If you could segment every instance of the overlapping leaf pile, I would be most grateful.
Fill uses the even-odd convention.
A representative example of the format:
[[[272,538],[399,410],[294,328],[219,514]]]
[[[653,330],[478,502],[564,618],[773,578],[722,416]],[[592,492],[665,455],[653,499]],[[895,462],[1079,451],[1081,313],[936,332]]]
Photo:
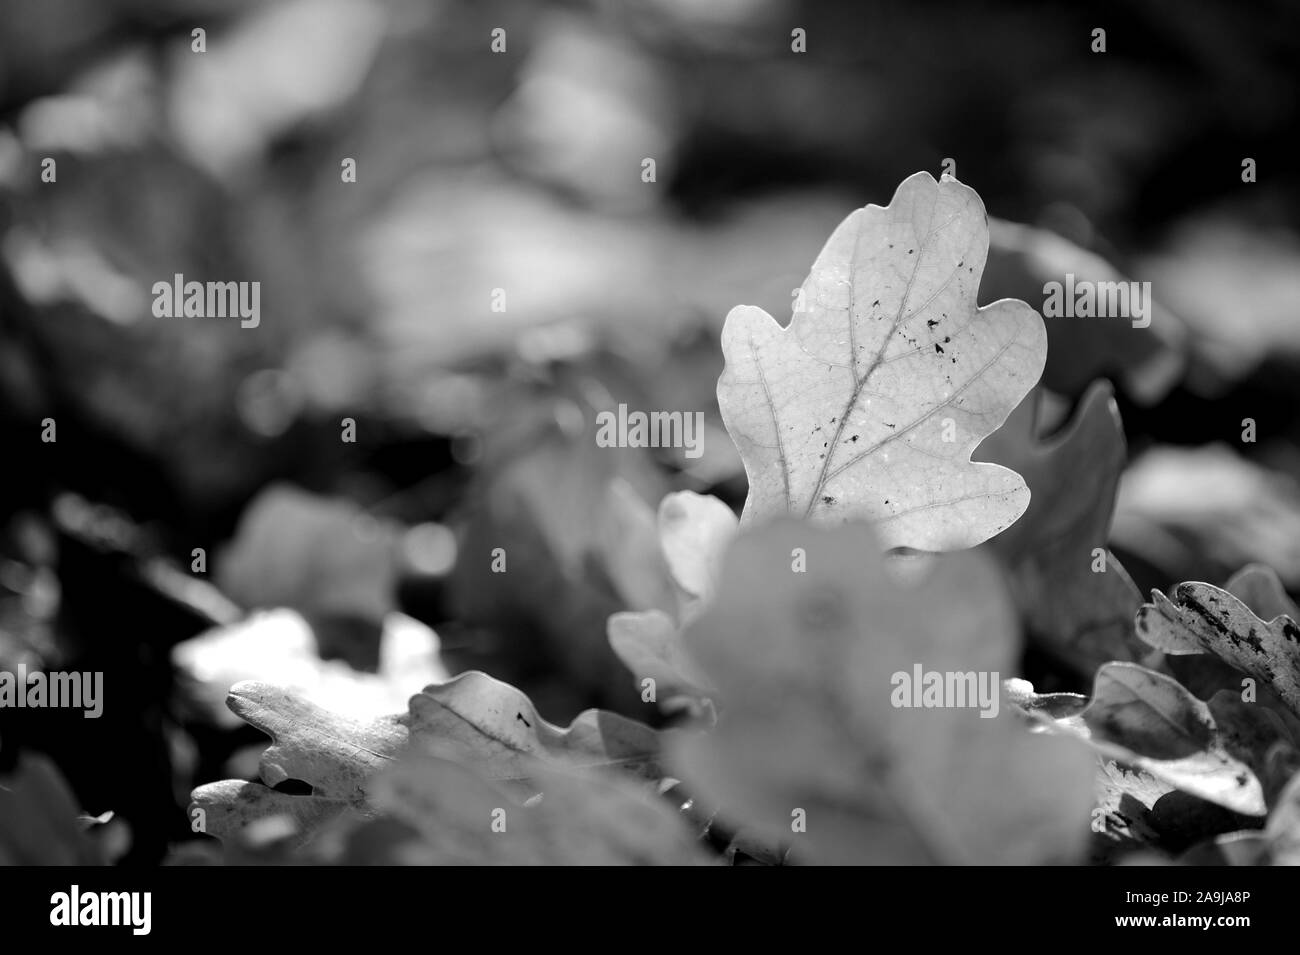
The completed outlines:
[[[259,782],[225,781],[198,788],[190,812],[207,832],[250,850],[282,842],[314,849],[330,861],[412,862],[595,863],[634,862],[691,863],[703,857],[666,801],[656,799],[649,781],[658,780],[659,739],[655,730],[615,714],[590,710],[562,729],[543,720],[523,693],[482,673],[468,672],[412,697],[408,714],[364,722],[341,717],[266,684],[244,683],[232,688],[229,704],[237,714],[272,737],[273,744],[262,757]],[[310,787],[310,793],[277,790],[289,779]],[[396,824],[403,838],[391,839]]]
[[[621,483],[591,506],[608,520],[599,550],[608,577],[628,609],[608,620],[609,643],[631,672],[650,718],[661,707],[678,725],[662,731],[612,713],[587,710],[562,729],[543,720],[524,693],[475,671],[415,694],[406,713],[368,722],[342,717],[267,684],[237,684],[228,703],[237,715],[273,736],[256,782],[225,781],[196,789],[191,815],[241,859],[435,863],[692,863],[713,860],[814,863],[1046,863],[1112,860],[1142,850],[1174,861],[1300,862],[1300,638],[1295,607],[1267,568],[1249,567],[1222,588],[1194,581],[1146,603],[1107,545],[1125,442],[1108,382],[1094,381],[1056,436],[1040,433],[1046,339],[1041,318],[1022,301],[975,305],[990,238],[981,199],[966,185],[920,173],[904,181],[889,206],[858,209],[834,231],[801,289],[788,327],[745,305],[731,311],[721,336],[727,365],[718,383],[719,408],[744,461],[750,491],[740,521],[721,500],[685,490],[665,497],[656,510]],[[1033,645],[1074,673],[1091,694],[1037,693],[1019,676],[1022,628]],[[990,695],[932,699],[907,681],[928,672],[990,680]]]

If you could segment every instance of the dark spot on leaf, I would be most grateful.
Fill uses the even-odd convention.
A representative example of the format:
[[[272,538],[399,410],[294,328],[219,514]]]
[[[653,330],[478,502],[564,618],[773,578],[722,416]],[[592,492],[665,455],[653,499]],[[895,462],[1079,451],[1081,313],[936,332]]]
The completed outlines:
[[[935,343],[934,347],[936,352],[941,354],[944,353],[944,350],[939,343]]]
[[[860,439],[858,435],[853,435],[850,439],[851,442],[856,442]]]
[[[1231,631],[1214,612],[1202,604],[1190,587],[1180,586],[1176,589],[1175,595],[1183,607],[1225,638],[1235,644],[1245,643],[1258,653],[1264,652],[1259,640],[1252,627],[1250,634],[1243,638]]]
[[[531,724],[521,713],[517,712],[516,717],[517,721],[521,722],[527,727],[531,728]]]
[[[927,326],[932,328],[939,324],[939,320],[927,320]]]
[[[1244,643],[1248,646],[1255,652],[1261,655],[1267,655],[1261,640],[1257,633],[1255,628],[1252,626],[1249,631],[1248,635],[1240,641]]]

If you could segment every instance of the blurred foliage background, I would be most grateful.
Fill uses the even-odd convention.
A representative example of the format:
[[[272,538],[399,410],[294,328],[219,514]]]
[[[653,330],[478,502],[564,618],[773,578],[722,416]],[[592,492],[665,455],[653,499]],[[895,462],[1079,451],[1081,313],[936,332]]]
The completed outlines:
[[[0,663],[106,671],[106,714],[0,712],[0,764],[24,746],[51,754],[88,812],[116,811],[132,828],[128,863],[152,863],[191,832],[182,808],[194,782],[251,772],[260,735],[222,715],[224,689],[242,675],[296,682],[390,712],[424,680],[473,666],[521,686],[554,721],[596,704],[642,715],[630,676],[606,646],[605,617],[623,607],[603,557],[616,526],[607,501],[630,488],[651,506],[673,487],[709,491],[739,506],[746,482],[715,408],[721,320],[735,303],[759,304],[781,320],[822,242],[852,207],[886,201],[904,176],[951,160],[997,219],[981,302],[1011,294],[1041,307],[1043,284],[1068,272],[1149,280],[1160,309],[1150,330],[1089,319],[1053,321],[1046,384],[1066,409],[1097,376],[1115,381],[1132,462],[1121,487],[1114,546],[1142,588],[1226,576],[1247,560],[1264,560],[1300,590],[1300,187],[1292,138],[1299,116],[1300,7],[1280,0],[1253,5],[1148,3],[1055,4],[797,2],[793,0],[234,0],[1,0],[0,5],[0,433],[6,489],[0,500]],[[594,447],[594,413],[616,405],[707,413],[705,456]],[[191,279],[261,281],[262,324],[153,318],[150,286],[179,272]],[[494,547],[509,554],[506,575],[488,571]],[[1242,158],[1257,160],[1258,182],[1242,183]],[[57,182],[40,181],[42,158],[57,160]],[[1107,29],[1107,52],[1091,52],[1093,27]],[[792,29],[806,30],[807,53],[791,53]],[[342,418],[355,419],[357,443],[340,441]],[[57,421],[57,443],[39,440],[45,417]],[[207,30],[207,53],[191,51],[193,28]],[[1240,442],[1245,417],[1257,421],[1258,441]],[[341,182],[343,159],[356,159],[356,183]],[[496,27],[506,29],[506,52],[489,49]],[[655,159],[656,181],[642,182],[642,159]]]

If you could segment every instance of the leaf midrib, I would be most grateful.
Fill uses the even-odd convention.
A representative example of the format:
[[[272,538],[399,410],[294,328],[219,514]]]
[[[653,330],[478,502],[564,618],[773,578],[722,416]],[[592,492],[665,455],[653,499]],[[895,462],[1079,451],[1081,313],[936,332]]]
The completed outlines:
[[[912,269],[895,317],[865,373],[859,378],[856,373],[855,340],[856,316],[856,282],[858,254],[865,216],[860,217],[850,261],[850,297],[848,315],[850,349],[849,369],[854,378],[854,389],[842,413],[828,452],[822,463],[817,480],[804,513],[805,518],[810,517],[827,482],[834,476],[873,453],[885,444],[910,430],[926,418],[919,419],[903,431],[883,440],[832,471],[828,470],[838,448],[849,417],[870,379],[883,362],[884,355],[891,341],[904,321],[913,317],[906,312],[921,262],[935,234],[957,219],[965,210],[969,201],[938,227],[932,224],[918,246]],[[787,511],[791,506],[788,473],[786,479]],[[922,311],[930,305],[937,296],[938,292],[922,306]],[[941,193],[936,190],[934,207],[938,208]],[[931,224],[935,209],[931,209]],[[775,408],[772,417],[775,423]],[[978,379],[978,373],[971,381]],[[963,389],[972,382],[968,381]]]

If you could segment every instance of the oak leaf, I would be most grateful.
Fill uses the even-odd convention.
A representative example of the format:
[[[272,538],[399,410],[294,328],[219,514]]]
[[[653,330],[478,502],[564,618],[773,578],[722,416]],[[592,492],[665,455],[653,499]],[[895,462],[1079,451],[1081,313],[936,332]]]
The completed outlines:
[[[1020,476],[997,465],[970,462],[971,451],[998,427],[1040,377],[1047,352],[1043,321],[1027,304],[1008,298],[977,309],[976,294],[988,251],[988,224],[977,192],[949,177],[938,183],[926,172],[906,178],[887,207],[870,205],[851,213],[831,235],[799,292],[792,321],[784,328],[762,309],[739,305],[728,314],[721,338],[727,364],[717,386],[722,417],[743,458],[750,486],[741,525],[788,514],[833,524],[861,518],[873,522],[882,546],[931,551],[971,547],[1007,528],[1025,511],[1030,495]]]
[[[198,787],[192,795],[190,818],[204,820],[203,832],[224,839],[241,834],[250,824],[273,817],[287,817],[299,845],[310,842],[324,823],[347,812],[374,815],[371,779],[412,752],[436,748],[440,754],[466,765],[480,776],[523,794],[537,791],[527,767],[548,766],[576,773],[605,771],[626,776],[656,776],[660,744],[659,733],[642,724],[606,711],[586,710],[563,728],[542,719],[526,695],[512,686],[472,670],[441,684],[433,684],[411,698],[408,713],[373,719],[354,719],[309,703],[298,693],[262,683],[245,682],[232,687],[227,705],[244,720],[273,737],[260,762],[260,781],[227,780]],[[289,780],[312,787],[308,795],[274,788]]]
[[[1133,663],[1110,663],[1098,669],[1089,706],[1076,718],[1061,720],[1057,724],[1089,740],[1100,757],[1140,770],[1170,787],[1244,815],[1259,816],[1267,812],[1261,783],[1249,766],[1232,752],[1227,734],[1219,727],[1211,707],[1191,694],[1173,678]]]
[[[543,794],[521,803],[518,797],[489,783],[471,769],[432,753],[416,753],[380,774],[375,780],[373,802],[383,816],[350,834],[350,853],[366,853],[370,862],[439,865],[705,865],[711,860],[682,820],[654,791],[622,778],[577,776],[540,764],[527,768]],[[408,830],[394,839],[379,839],[381,855],[377,860],[365,845],[395,820]]]
[[[1036,392],[1012,414],[1006,425],[981,445],[977,456],[1009,467],[1023,476],[1033,495],[1024,517],[988,543],[1010,568],[1012,590],[1031,636],[1049,652],[1089,676],[1106,661],[1138,662],[1147,650],[1133,635],[1133,618],[1142,601],[1140,593],[1118,560],[1106,548],[1117,487],[1125,459],[1125,440],[1111,388],[1105,381],[1091,385],[1070,422],[1048,440],[1039,440],[1035,428],[1040,392]]]
[[[616,613],[609,618],[607,632],[611,647],[639,682],[654,679],[657,701],[667,709],[677,709],[679,703],[703,700],[713,693],[707,677],[701,672],[681,642],[681,629],[711,600],[723,552],[736,533],[737,521],[732,510],[717,498],[683,490],[664,497],[655,515],[640,499],[621,496],[623,508],[645,512],[639,518],[630,514],[620,522],[626,527],[644,527],[652,518],[656,532],[653,552],[663,569],[665,582],[673,597],[654,609]],[[627,537],[625,546],[646,546],[643,534]],[[635,561],[642,566],[655,566],[650,555]]]
[[[1210,654],[1269,688],[1296,716],[1300,716],[1300,628],[1291,616],[1282,612],[1264,621],[1232,593],[1204,582],[1185,582],[1175,588],[1172,600],[1156,590],[1152,594],[1152,603],[1143,605],[1136,618],[1137,634],[1148,644],[1171,655]]]
[[[859,524],[830,529],[786,519],[740,536],[728,551],[714,602],[687,628],[687,646],[717,684],[725,707],[714,732],[676,738],[671,762],[686,785],[770,842],[791,844],[791,859],[817,863],[1024,863],[1072,859],[1086,839],[1094,761],[1078,741],[1032,733],[1008,708],[989,719],[968,700],[966,706],[904,708],[896,703],[897,677],[921,665],[928,671],[969,674],[992,681],[991,705],[1000,704],[999,674],[1014,666],[1018,651],[1014,616],[993,563],[977,553],[933,557],[921,578],[905,585],[890,573],[872,530]],[[791,573],[790,553],[797,546],[807,553],[807,572]]]

